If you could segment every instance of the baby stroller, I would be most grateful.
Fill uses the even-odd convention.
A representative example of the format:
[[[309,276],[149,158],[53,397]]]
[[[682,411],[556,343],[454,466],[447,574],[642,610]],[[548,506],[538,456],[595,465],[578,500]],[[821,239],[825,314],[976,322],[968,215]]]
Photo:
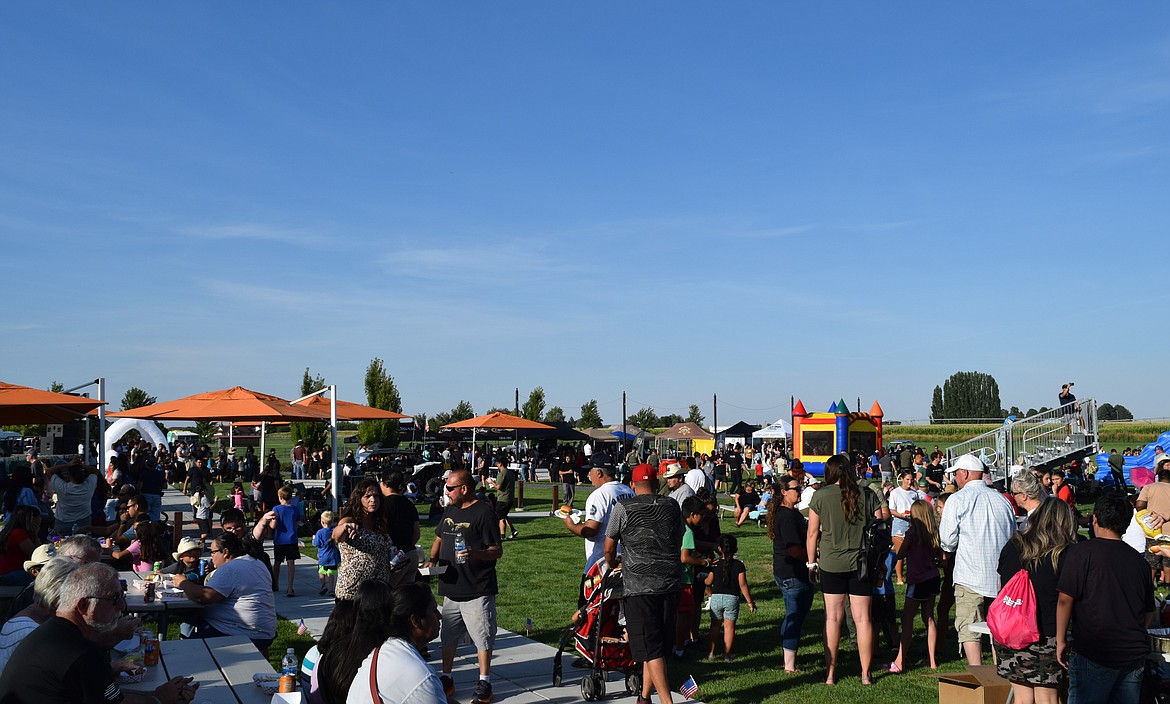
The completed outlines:
[[[642,682],[641,665],[632,659],[629,643],[624,631],[624,619],[621,614],[622,578],[620,566],[613,570],[603,569],[604,560],[598,560],[587,573],[583,590],[586,602],[574,615],[573,623],[562,634],[558,650],[554,658],[553,685],[559,687],[562,681],[562,653],[573,647],[580,656],[591,664],[590,672],[581,678],[581,696],[587,701],[599,700],[605,696],[606,673],[616,671],[624,673],[626,693],[636,696],[641,693]]]

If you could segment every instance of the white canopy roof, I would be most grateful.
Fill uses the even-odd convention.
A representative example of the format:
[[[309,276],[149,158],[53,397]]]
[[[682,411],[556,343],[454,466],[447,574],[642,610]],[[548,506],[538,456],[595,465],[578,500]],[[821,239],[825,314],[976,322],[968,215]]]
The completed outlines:
[[[768,439],[791,438],[792,434],[792,427],[789,421],[782,418],[769,425],[753,433],[751,437],[755,438]]]

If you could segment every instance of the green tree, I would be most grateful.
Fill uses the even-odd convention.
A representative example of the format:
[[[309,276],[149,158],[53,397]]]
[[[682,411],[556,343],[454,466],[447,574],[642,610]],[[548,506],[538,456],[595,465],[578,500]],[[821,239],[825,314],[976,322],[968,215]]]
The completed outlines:
[[[1110,421],[1117,420],[1116,409],[1111,403],[1104,403],[1099,406],[1097,414],[1099,420],[1106,421]]]
[[[476,416],[474,409],[471,403],[465,400],[460,400],[458,404],[454,407],[450,413],[450,420],[447,422],[458,422],[471,419]]]
[[[665,416],[661,416],[657,419],[658,427],[670,427],[678,423],[684,422],[685,419],[680,414],[669,414]]]
[[[598,402],[594,399],[592,399],[581,406],[581,415],[580,419],[576,421],[576,427],[581,429],[598,428],[603,426],[603,422],[599,412]]]
[[[535,421],[539,421],[542,417],[546,403],[543,387],[537,386],[531,392],[527,400],[521,408],[521,416],[526,419]]]
[[[542,420],[547,423],[561,423],[565,422],[564,410],[558,406],[554,406],[546,411]]]
[[[705,419],[703,415],[701,414],[699,406],[695,404],[691,404],[689,407],[689,412],[685,422],[692,422],[701,426],[704,424]]]
[[[310,421],[308,422],[294,422],[290,424],[290,438],[294,444],[299,440],[304,442],[305,446],[310,448],[319,447],[324,447],[328,440],[329,434],[327,424],[320,421]],[[325,379],[320,375],[311,375],[308,367],[306,367],[301,380],[299,396],[303,396],[326,387],[328,385]]]
[[[121,410],[125,411],[150,405],[157,403],[157,397],[150,395],[145,391],[135,386],[129,388],[125,393],[121,401]]]
[[[1134,416],[1126,407],[1118,403],[1114,408],[1116,419],[1120,421],[1129,420],[1133,420]]]
[[[1002,418],[1002,412],[998,384],[990,374],[971,372],[957,372],[947,379],[942,386],[942,419],[979,419]]]
[[[196,422],[194,430],[198,435],[201,442],[211,444],[218,432],[218,425],[215,421],[201,420]]]
[[[386,370],[382,359],[374,358],[367,367],[364,384],[368,406],[400,413],[402,413],[402,402],[392,376]],[[397,419],[391,420],[372,420],[362,421],[359,425],[359,440],[369,445],[377,444],[384,448],[397,447],[399,440],[399,424]]]
[[[628,422],[642,429],[656,428],[660,426],[660,420],[652,408],[644,407],[627,418]]]
[[[931,407],[931,417],[932,421],[937,421],[945,418],[943,408],[943,390],[937,384],[933,391]]]
[[[516,415],[516,412],[514,408],[506,407],[498,407],[494,406],[485,411],[485,415],[489,415],[495,413],[501,413],[509,415]]]

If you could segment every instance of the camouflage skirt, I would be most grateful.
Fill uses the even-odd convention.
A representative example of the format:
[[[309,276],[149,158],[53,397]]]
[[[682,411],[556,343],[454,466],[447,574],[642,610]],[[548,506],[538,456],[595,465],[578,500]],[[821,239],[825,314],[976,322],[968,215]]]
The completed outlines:
[[[1021,650],[1014,650],[994,643],[995,652],[997,659],[997,674],[1013,683],[1045,687],[1058,687],[1065,674],[1056,657],[1056,637],[1042,637],[1037,642]]]

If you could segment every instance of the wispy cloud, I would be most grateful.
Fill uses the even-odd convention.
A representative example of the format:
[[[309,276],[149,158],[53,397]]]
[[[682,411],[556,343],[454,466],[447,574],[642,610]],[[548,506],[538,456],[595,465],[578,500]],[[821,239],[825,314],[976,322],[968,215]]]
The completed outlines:
[[[797,226],[778,227],[744,230],[731,230],[720,233],[724,236],[742,239],[755,239],[759,240],[776,239],[787,237],[804,233],[814,229],[814,225],[801,225]]]
[[[866,223],[857,223],[842,226],[846,229],[864,232],[880,232],[896,230],[920,224],[922,220],[910,219],[911,220],[881,221]]]
[[[255,240],[318,248],[326,246],[331,239],[327,234],[307,229],[293,228],[261,222],[239,222],[214,225],[195,225],[176,228],[177,232],[193,237],[218,240]]]
[[[1054,108],[1100,114],[1141,113],[1164,108],[1170,101],[1170,64],[1166,59],[1164,46],[1137,48],[1122,55],[1110,57],[1096,57],[1093,61],[1061,71],[1022,77],[1018,83],[1002,90],[987,93],[982,98],[989,104],[1010,105],[1049,112]]]
[[[522,279],[561,277],[579,268],[566,259],[549,255],[547,251],[548,243],[537,240],[514,240],[497,244],[419,248],[404,248],[388,252],[379,258],[380,264],[387,267],[395,276],[422,279],[441,279],[449,283],[452,279],[479,282],[511,282]]]

